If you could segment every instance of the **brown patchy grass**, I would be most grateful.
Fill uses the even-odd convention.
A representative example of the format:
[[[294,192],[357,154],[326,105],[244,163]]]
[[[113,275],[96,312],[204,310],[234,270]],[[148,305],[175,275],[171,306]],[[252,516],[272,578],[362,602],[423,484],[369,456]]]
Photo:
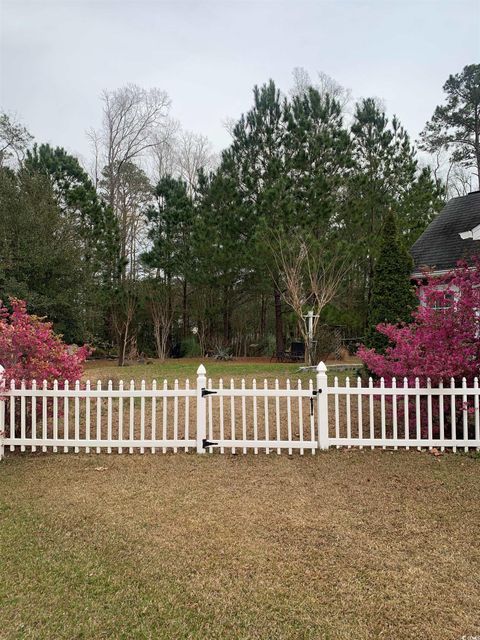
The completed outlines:
[[[479,459],[458,454],[439,458],[419,452],[331,451],[315,456],[202,456],[181,454],[148,456],[44,455],[10,456],[0,467],[0,533],[2,556],[0,567],[0,637],[5,640],[24,638],[281,639],[459,639],[463,634],[480,635]]]

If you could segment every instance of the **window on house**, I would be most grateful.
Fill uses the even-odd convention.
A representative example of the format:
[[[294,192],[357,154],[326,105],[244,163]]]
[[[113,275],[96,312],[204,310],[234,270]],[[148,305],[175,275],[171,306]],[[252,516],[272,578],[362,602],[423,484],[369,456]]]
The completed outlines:
[[[453,307],[455,300],[455,295],[451,292],[443,292],[443,295],[437,297],[432,301],[431,308],[438,311],[443,310],[447,310]]]
[[[446,285],[439,285],[434,293],[429,296],[427,296],[424,286],[420,289],[420,305],[439,311],[445,311],[454,308],[456,302],[459,296],[459,292],[456,286],[449,287]]]

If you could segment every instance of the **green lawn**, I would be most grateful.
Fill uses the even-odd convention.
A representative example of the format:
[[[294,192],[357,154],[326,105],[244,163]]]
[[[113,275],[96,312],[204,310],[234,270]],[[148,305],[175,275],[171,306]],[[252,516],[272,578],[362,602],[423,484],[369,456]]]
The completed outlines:
[[[107,381],[110,379],[114,381],[122,380],[127,381],[133,379],[138,382],[143,379],[150,383],[153,379],[161,380],[166,379],[171,383],[176,379],[182,381],[188,378],[192,383],[196,378],[196,372],[200,364],[204,364],[207,370],[207,376],[216,379],[222,377],[226,380],[233,378],[238,381],[242,378],[274,381],[277,377],[282,382],[287,378],[305,381],[315,376],[315,371],[300,372],[299,368],[304,365],[299,364],[268,362],[253,359],[247,360],[236,360],[223,362],[212,359],[188,358],[171,359],[162,363],[157,360],[151,360],[149,364],[133,364],[123,367],[118,367],[115,361],[93,360],[87,363],[85,375],[86,379]],[[333,373],[329,374],[329,380],[333,382],[333,378],[336,374],[342,381],[347,374],[355,377],[358,365],[353,361],[352,368],[348,373],[344,372]]]
[[[424,452],[334,451],[314,456],[148,455],[14,455],[0,465],[0,637],[4,639],[229,639],[291,639],[368,640],[376,638],[457,640],[464,635],[480,635],[479,459],[458,454],[437,458]]]

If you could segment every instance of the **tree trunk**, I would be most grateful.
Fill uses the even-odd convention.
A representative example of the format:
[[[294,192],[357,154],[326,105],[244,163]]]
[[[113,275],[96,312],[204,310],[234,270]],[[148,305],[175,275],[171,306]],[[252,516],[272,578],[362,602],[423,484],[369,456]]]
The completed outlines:
[[[183,280],[182,303],[182,321],[183,329],[182,334],[184,339],[187,335],[187,330],[188,320],[187,313],[188,309],[187,290],[187,283],[186,278]]]
[[[118,366],[122,367],[125,364],[126,350],[128,334],[128,328],[125,328],[125,331],[121,334],[119,342]]]
[[[264,295],[262,293],[261,298],[261,303],[260,318],[259,331],[261,339],[265,338],[266,326],[266,300]]]
[[[285,349],[285,345],[283,327],[282,315],[281,294],[277,287],[274,284],[274,295],[275,317],[275,328],[276,350],[276,356],[280,355]]]
[[[224,289],[223,315],[223,340],[225,345],[228,344],[231,336],[230,321],[230,313],[229,296],[229,292],[227,286]]]

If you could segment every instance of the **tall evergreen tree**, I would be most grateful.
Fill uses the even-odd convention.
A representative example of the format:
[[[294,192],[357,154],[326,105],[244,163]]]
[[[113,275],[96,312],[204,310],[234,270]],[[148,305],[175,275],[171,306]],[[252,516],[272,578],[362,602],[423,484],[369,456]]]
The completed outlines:
[[[411,272],[413,264],[411,256],[403,246],[399,238],[394,214],[390,210],[386,215],[382,231],[380,252],[375,268],[373,277],[371,302],[369,307],[368,326],[366,345],[374,348],[378,351],[384,351],[388,343],[388,339],[374,328],[380,323],[391,323],[408,322],[411,318],[411,314],[417,305],[417,299],[411,281]]]
[[[437,106],[431,120],[427,123],[421,135],[422,147],[432,153],[441,149],[453,149],[452,160],[462,166],[475,172],[480,188],[480,64],[472,64],[464,67],[460,74],[450,75],[443,87],[446,97],[445,104]]]
[[[82,342],[85,338],[83,320],[84,314],[82,245],[71,220],[62,215],[50,183],[46,176],[21,170],[17,173],[0,167],[0,218],[2,222],[0,229],[0,299],[6,301],[10,297],[16,297],[27,301],[29,311],[40,316],[47,316],[54,324],[56,330],[64,335],[66,340]]]
[[[208,175],[200,172],[199,178],[193,248],[195,259],[194,285],[203,292],[208,289],[215,303],[208,308],[208,334],[213,330],[216,315],[221,318],[220,330],[223,335],[223,343],[228,344],[232,337],[232,319],[239,305],[262,290],[262,280],[254,269],[256,258],[254,254],[254,239],[255,229],[251,223],[249,209],[243,201],[235,179],[234,166],[230,154],[226,153],[216,171]]]
[[[239,121],[233,131],[233,142],[228,152],[234,163],[238,189],[251,212],[251,222],[254,228],[276,228],[291,217],[291,200],[287,188],[288,178],[286,168],[286,155],[285,140],[287,133],[287,126],[285,111],[288,107],[287,101],[283,101],[274,82],[270,80],[268,84],[254,88],[254,105]],[[281,294],[273,278],[268,285],[273,292],[276,346],[277,353],[284,350],[285,344],[283,328]],[[258,273],[265,270],[265,262],[268,258],[268,249],[265,245],[260,234],[256,250]]]
[[[85,339],[93,339],[106,330],[104,322],[107,308],[117,287],[119,277],[123,267],[120,254],[120,242],[118,225],[112,210],[100,199],[91,180],[75,158],[59,147],[54,148],[47,144],[35,145],[27,153],[24,165],[24,171],[45,176],[51,185],[53,194],[60,212],[75,232],[82,254],[80,282],[82,286],[82,293]]]
[[[114,281],[120,268],[118,262],[119,247],[118,226],[112,211],[99,197],[92,182],[75,157],[70,155],[61,147],[52,148],[49,144],[35,145],[28,151],[24,166],[27,171],[38,172],[48,177],[53,189],[58,204],[63,215],[68,218],[75,226],[84,246],[84,258],[94,274],[98,275],[104,282]]]
[[[428,224],[433,214],[441,208],[443,192],[428,170],[419,171],[416,153],[407,133],[395,117],[389,122],[384,112],[373,99],[369,98],[357,104],[352,126],[353,150],[355,168],[349,183],[349,205],[345,209],[344,227],[346,236],[357,251],[357,274],[358,306],[363,309],[362,317],[367,318],[372,295],[373,276],[380,249],[380,237],[387,213],[392,207],[395,211],[399,235],[408,243],[416,238]]]
[[[176,282],[180,284],[182,292],[182,320],[183,332],[185,336],[188,326],[188,284],[192,268],[192,239],[194,219],[193,205],[185,182],[167,175],[160,180],[155,189],[156,205],[149,208],[146,213],[148,224],[148,236],[152,244],[150,250],[141,255],[145,265],[157,271],[157,276],[162,278],[169,288]]]

